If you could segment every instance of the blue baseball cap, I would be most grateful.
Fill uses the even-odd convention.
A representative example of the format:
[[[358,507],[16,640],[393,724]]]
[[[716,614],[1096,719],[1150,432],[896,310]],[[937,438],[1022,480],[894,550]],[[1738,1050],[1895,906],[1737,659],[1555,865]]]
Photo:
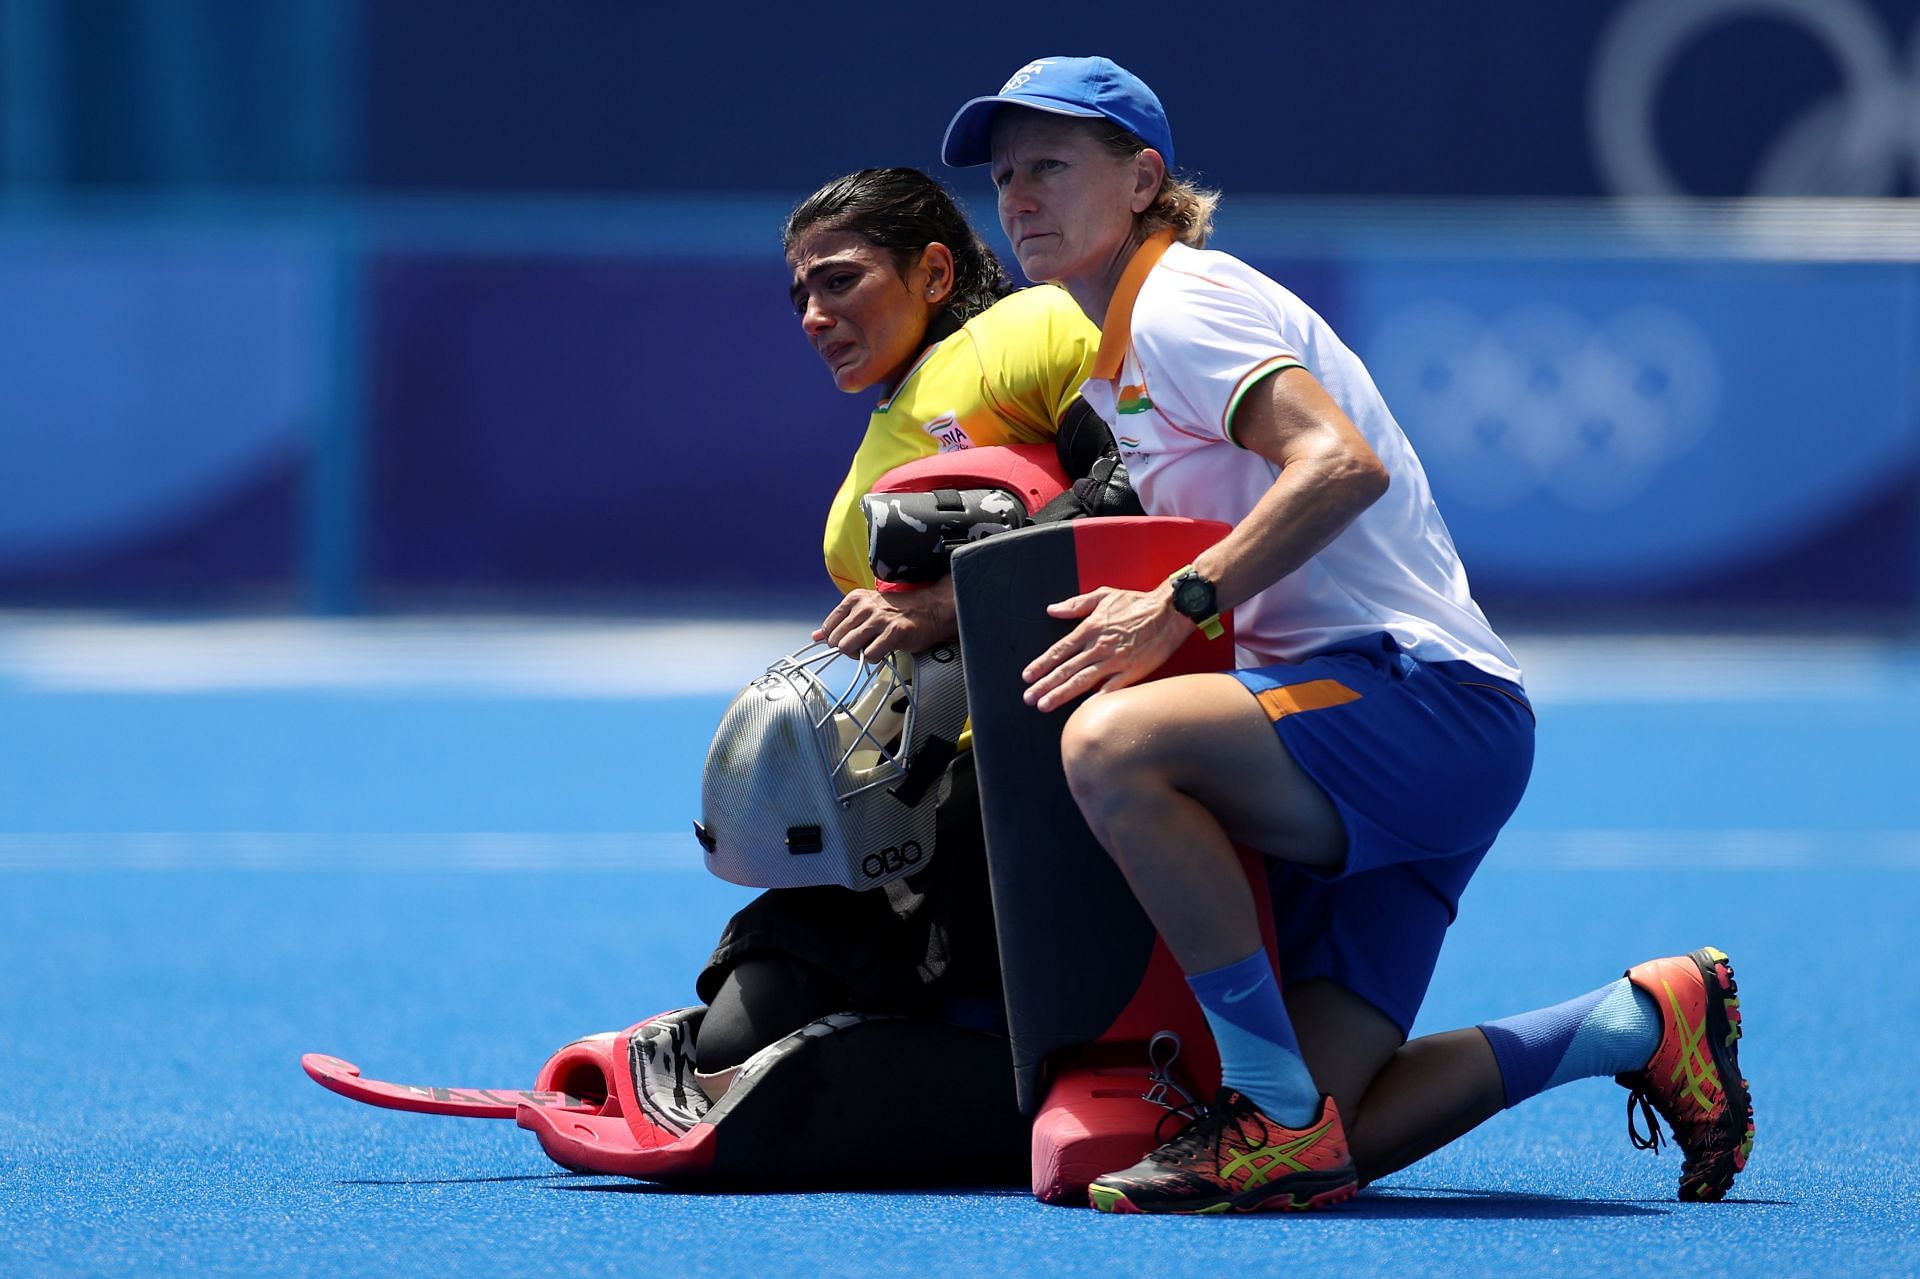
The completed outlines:
[[[995,114],[1004,106],[1015,106],[1061,115],[1091,119],[1104,118],[1136,135],[1161,155],[1170,170],[1175,163],[1171,134],[1160,100],[1142,80],[1104,56],[1076,57],[1055,56],[1035,60],[1018,69],[996,95],[975,98],[964,104],[952,119],[942,143],[942,160],[950,167],[969,167],[990,163],[990,131]]]

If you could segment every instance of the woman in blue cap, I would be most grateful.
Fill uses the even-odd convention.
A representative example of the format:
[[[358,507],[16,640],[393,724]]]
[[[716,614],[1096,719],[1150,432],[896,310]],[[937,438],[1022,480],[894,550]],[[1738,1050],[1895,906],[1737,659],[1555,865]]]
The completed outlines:
[[[969,101],[951,121],[942,153],[950,166],[990,165],[1001,224],[1027,277],[1061,284],[1102,332],[1084,398],[1110,425],[1148,513],[1223,520],[1233,532],[1151,592],[1098,589],[1049,608],[1076,628],[1026,667],[1027,702],[1047,712],[1080,702],[1063,730],[1063,761],[1077,804],[1183,968],[1220,1047],[1224,1087],[1206,1116],[1136,1165],[1095,1180],[1091,1200],[1107,1211],[1216,1212],[1327,1205],[1450,1141],[1504,1107],[1570,1079],[1612,1074],[1667,1118],[1686,1154],[1681,1198],[1721,1198],[1751,1147],[1751,1107],[1736,1059],[1738,1006],[1727,956],[1711,948],[1639,965],[1618,981],[1551,1009],[1405,1042],[1461,891],[1521,797],[1532,765],[1533,718],[1516,661],[1477,605],[1420,463],[1361,362],[1309,306],[1242,261],[1204,249],[1217,197],[1171,176],[1174,146],[1161,103],[1140,79],[1105,58],[1047,57],[1024,65],[997,94]],[[1241,670],[1141,683],[1197,628],[1212,628],[1232,609]],[[1281,971],[1264,953],[1236,842],[1268,855]]]

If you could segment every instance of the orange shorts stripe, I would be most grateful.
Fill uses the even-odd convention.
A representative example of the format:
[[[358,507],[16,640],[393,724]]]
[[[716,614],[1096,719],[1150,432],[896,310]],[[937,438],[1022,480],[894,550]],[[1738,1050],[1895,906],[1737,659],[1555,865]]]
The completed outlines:
[[[1291,714],[1329,708],[1359,700],[1362,695],[1334,679],[1320,679],[1269,689],[1257,694],[1257,699],[1270,718],[1275,721]]]

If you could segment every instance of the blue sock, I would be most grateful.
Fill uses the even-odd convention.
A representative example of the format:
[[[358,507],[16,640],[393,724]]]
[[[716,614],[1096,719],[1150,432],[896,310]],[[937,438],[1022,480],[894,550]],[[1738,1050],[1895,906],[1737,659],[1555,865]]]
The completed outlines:
[[[1479,1027],[1492,1048],[1501,1072],[1508,1108],[1543,1091],[1577,1079],[1642,1070],[1658,1047],[1663,1022],[1653,998],[1624,977],[1593,992],[1551,1007],[1485,1023]]]
[[[1320,1094],[1303,1059],[1266,952],[1257,951],[1246,960],[1186,978],[1200,1005],[1215,1039],[1221,1061],[1223,1086],[1239,1091],[1267,1116],[1290,1128],[1309,1125],[1320,1114]]]

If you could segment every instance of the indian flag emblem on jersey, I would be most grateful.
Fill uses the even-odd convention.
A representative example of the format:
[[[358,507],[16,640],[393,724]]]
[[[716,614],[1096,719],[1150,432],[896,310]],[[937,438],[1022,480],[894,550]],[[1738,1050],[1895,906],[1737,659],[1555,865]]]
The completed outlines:
[[[924,429],[936,442],[940,453],[954,452],[972,447],[972,442],[958,422],[954,413],[948,412],[940,415],[925,424]]]
[[[1116,414],[1137,414],[1151,409],[1153,405],[1148,395],[1146,386],[1143,384],[1134,386],[1122,386],[1119,391],[1116,403]]]

